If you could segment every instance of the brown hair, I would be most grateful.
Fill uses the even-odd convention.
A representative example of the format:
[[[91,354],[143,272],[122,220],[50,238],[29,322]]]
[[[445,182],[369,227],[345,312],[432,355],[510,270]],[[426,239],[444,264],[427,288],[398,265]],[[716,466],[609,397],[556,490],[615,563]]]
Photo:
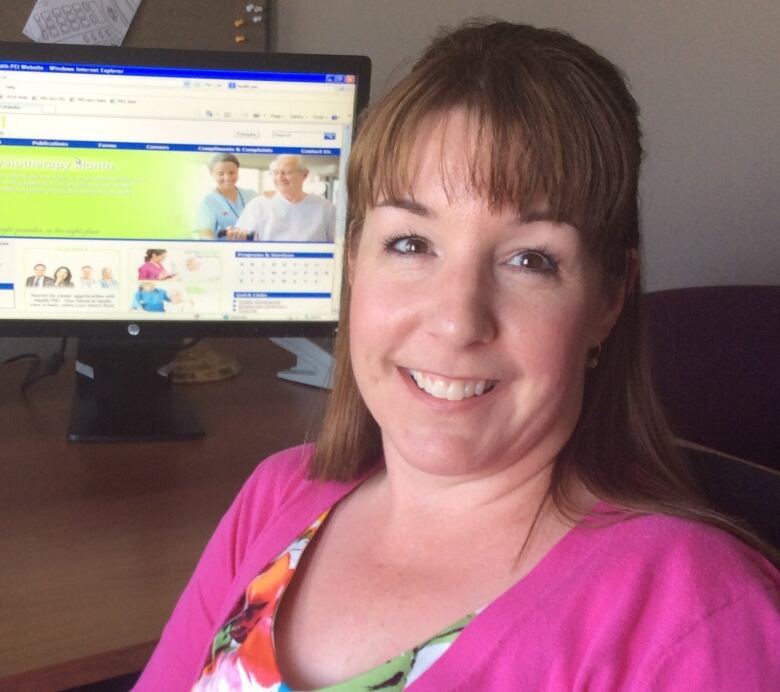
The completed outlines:
[[[735,523],[706,508],[675,444],[651,385],[645,353],[640,307],[640,269],[628,260],[639,253],[638,177],[642,154],[638,108],[619,69],[601,55],[563,32],[504,22],[470,22],[435,39],[406,77],[367,111],[351,154],[347,179],[350,222],[346,240],[348,253],[355,249],[366,213],[381,198],[396,199],[411,195],[415,143],[422,124],[458,109],[468,112],[478,146],[469,153],[470,185],[495,209],[511,207],[522,213],[542,194],[554,219],[575,226],[592,256],[598,261],[606,282],[627,292],[624,308],[600,352],[600,366],[588,372],[581,414],[573,434],[557,458],[549,491],[559,509],[573,511],[566,495],[567,479],[576,475],[592,493],[621,507],[640,512],[661,512],[715,524],[758,546],[759,542]],[[335,349],[334,385],[310,469],[312,479],[350,480],[377,462],[381,454],[380,431],[360,396],[352,373],[349,350],[349,284],[343,280],[341,319]]]
[[[166,249],[154,248],[148,248],[144,256],[144,261],[148,262],[155,256],[160,256],[167,253]]]

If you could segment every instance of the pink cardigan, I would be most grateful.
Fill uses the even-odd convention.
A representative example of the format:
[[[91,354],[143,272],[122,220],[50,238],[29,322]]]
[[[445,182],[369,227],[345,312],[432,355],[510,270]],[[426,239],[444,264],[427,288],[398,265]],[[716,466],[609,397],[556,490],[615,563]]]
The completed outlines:
[[[780,685],[780,574],[758,554],[722,531],[665,516],[645,516],[598,524],[584,523],[570,530],[528,575],[490,605],[471,622],[447,653],[407,689],[415,692],[533,690],[598,690],[777,691]],[[311,446],[286,450],[265,460],[248,480],[214,534],[164,630],[161,639],[135,689],[141,692],[189,690],[202,669],[214,634],[240,600],[247,583],[323,511],[345,496],[356,484],[311,482],[304,477]]]

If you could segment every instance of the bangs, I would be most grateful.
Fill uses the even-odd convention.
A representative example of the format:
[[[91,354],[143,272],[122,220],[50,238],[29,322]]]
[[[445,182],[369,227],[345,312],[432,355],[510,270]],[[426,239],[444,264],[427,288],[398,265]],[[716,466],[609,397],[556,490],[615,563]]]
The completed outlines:
[[[641,156],[636,105],[616,67],[584,45],[581,50],[586,53],[579,61],[569,45],[565,54],[547,40],[540,46],[514,29],[511,36],[486,37],[481,31],[479,45],[461,40],[451,47],[445,38],[434,43],[408,76],[396,85],[378,104],[367,111],[351,155],[348,176],[350,216],[358,230],[367,210],[383,199],[414,198],[413,181],[422,138],[432,123],[445,123],[455,110],[468,114],[469,141],[463,142],[467,181],[472,192],[484,199],[492,210],[511,209],[521,214],[543,198],[553,219],[578,228],[588,249],[597,257],[638,246],[637,174]],[[442,159],[441,176],[448,196],[455,194],[452,177]]]
[[[401,125],[395,145],[383,152],[381,148],[374,149],[373,169],[366,170],[365,183],[359,187],[364,196],[356,201],[362,209],[367,209],[386,199],[415,199],[415,181],[420,171],[423,151],[432,140],[439,141],[438,162],[438,175],[447,199],[451,202],[464,193],[483,198],[493,213],[508,208],[520,214],[543,198],[548,201],[538,159],[534,155],[534,150],[527,146],[525,133],[515,125],[516,133],[512,133],[506,128],[499,128],[503,141],[497,141],[496,132],[485,117],[471,112],[465,113],[466,131],[458,133],[458,142],[454,142],[449,120],[463,112],[457,105],[452,109],[429,113],[421,112],[414,118],[407,118]],[[451,156],[453,143],[457,152],[456,162]]]

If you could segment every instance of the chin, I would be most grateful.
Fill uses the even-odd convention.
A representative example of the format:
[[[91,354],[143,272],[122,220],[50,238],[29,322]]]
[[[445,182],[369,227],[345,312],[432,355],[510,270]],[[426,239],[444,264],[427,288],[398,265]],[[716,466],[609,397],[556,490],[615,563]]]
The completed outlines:
[[[435,476],[454,478],[464,476],[471,476],[498,471],[499,467],[496,463],[497,456],[479,450],[475,452],[473,443],[461,436],[418,433],[404,436],[398,445],[386,437],[383,442],[386,451],[391,450],[407,464],[418,471]]]

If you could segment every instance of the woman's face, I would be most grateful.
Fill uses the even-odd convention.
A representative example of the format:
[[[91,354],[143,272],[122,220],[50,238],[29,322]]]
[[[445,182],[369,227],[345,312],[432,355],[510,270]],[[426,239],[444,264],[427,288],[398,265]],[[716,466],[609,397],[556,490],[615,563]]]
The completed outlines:
[[[580,413],[588,350],[604,341],[621,307],[621,298],[606,296],[596,265],[587,254],[574,227],[546,220],[543,200],[522,218],[514,210],[491,211],[485,201],[471,192],[463,174],[465,144],[469,141],[464,117],[455,112],[444,129],[432,126],[421,134],[422,147],[413,182],[414,199],[385,200],[369,211],[351,263],[350,343],[354,373],[365,402],[381,428],[387,464],[400,460],[434,474],[474,476],[501,470],[523,459],[545,465],[553,460],[571,434]],[[449,172],[446,192],[439,171]]]
[[[238,177],[238,167],[234,162],[224,161],[216,164],[211,168],[211,173],[217,185],[217,189],[223,192],[232,190],[235,188]]]
[[[157,254],[152,252],[151,261],[158,264],[162,263],[165,259],[167,255],[167,253],[163,252],[161,253]]]
[[[63,267],[56,270],[55,276],[55,280],[60,281],[67,281],[69,273],[67,269]]]

